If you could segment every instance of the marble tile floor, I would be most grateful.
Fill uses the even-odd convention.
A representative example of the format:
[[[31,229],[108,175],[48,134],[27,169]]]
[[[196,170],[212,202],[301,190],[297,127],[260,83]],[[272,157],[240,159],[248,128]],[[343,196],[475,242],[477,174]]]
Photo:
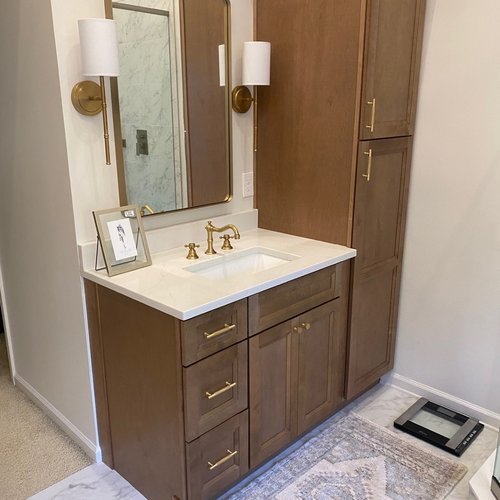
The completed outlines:
[[[103,464],[94,464],[30,498],[34,500],[101,500],[116,499],[137,500],[145,498],[119,475]],[[448,458],[453,458],[450,454],[431,446],[393,428],[393,421],[419,398],[404,391],[389,386],[379,385],[344,409],[342,414],[352,411],[361,415],[373,422],[397,432],[402,438]],[[468,472],[448,497],[448,500],[469,500],[469,480],[487,459],[495,449],[497,440],[497,432],[486,427],[481,434],[459,460],[467,466]],[[289,449],[250,475],[244,482],[251,481],[254,477],[270,467],[285,454],[290,453]],[[321,431],[329,422],[329,420],[297,442],[292,448],[295,449]]]

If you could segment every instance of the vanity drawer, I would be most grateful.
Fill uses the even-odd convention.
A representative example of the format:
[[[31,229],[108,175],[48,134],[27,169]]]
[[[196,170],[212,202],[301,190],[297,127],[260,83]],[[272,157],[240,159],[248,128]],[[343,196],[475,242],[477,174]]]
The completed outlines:
[[[344,262],[296,279],[284,284],[249,297],[249,334],[254,335],[315,307],[338,297],[346,292],[344,283],[348,283],[347,276],[349,272],[349,262]]]
[[[247,337],[247,300],[245,299],[228,305],[181,323],[182,361],[184,366],[187,366],[236,343]]]
[[[186,444],[186,450],[188,497],[194,499],[205,499],[212,498],[243,476],[248,470],[248,412],[244,411],[205,434],[191,443]]]
[[[191,441],[238,413],[247,408],[248,398],[247,392],[248,354],[247,342],[241,342],[184,369],[184,405],[185,433],[186,441]]]

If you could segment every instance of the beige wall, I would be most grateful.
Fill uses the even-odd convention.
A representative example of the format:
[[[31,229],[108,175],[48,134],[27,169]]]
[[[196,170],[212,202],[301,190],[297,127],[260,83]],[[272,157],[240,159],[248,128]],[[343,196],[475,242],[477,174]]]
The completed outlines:
[[[4,0],[0,17],[0,62],[2,69],[0,87],[0,259],[17,379],[45,403],[91,451],[95,442],[95,428],[83,310],[63,119],[52,21],[50,0]]]
[[[496,0],[428,0],[424,49],[406,239],[395,372],[500,414],[499,380],[500,372],[500,61],[498,51],[500,44],[500,2]]]

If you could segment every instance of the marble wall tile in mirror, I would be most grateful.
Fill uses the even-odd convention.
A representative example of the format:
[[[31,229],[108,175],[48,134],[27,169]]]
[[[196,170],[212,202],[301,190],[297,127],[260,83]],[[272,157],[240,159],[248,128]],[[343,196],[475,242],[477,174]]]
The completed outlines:
[[[231,138],[229,94],[230,55],[229,44],[229,2],[225,0],[106,0],[107,16],[116,19],[120,62],[120,77],[112,82],[112,91],[120,200],[122,204],[137,204],[144,208],[144,214],[157,213],[229,201],[231,195]]]

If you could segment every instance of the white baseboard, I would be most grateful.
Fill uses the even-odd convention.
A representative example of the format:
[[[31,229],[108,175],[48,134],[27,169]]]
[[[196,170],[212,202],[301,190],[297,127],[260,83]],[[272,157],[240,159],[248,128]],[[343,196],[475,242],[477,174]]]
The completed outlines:
[[[478,419],[487,426],[497,430],[500,428],[500,415],[491,411],[424,384],[403,376],[396,373],[390,373],[381,379],[381,382],[386,385],[390,385],[420,397],[424,397],[434,402],[457,411]]]
[[[20,389],[45,413],[67,434],[80,446],[89,457],[97,462],[101,462],[102,458],[101,449],[91,441],[55,407],[26,381],[19,375],[15,373],[15,384]]]

